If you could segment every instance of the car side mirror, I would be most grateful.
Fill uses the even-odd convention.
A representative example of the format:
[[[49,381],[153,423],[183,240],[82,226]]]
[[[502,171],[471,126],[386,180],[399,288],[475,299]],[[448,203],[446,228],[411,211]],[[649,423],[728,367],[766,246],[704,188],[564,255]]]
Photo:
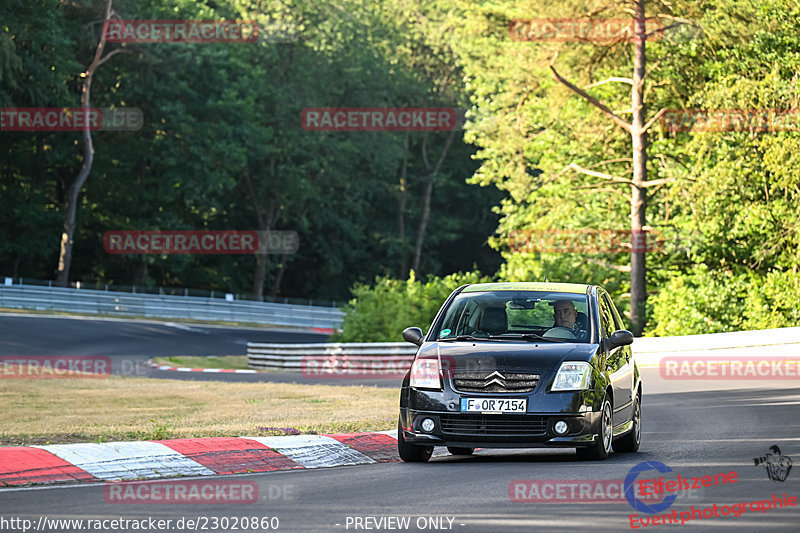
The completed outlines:
[[[606,346],[607,349],[611,349],[632,344],[634,337],[631,331],[625,330],[615,330],[609,338],[605,340]]]
[[[421,346],[423,342],[423,333],[421,329],[417,327],[408,327],[402,332],[402,336],[404,340],[417,346]]]

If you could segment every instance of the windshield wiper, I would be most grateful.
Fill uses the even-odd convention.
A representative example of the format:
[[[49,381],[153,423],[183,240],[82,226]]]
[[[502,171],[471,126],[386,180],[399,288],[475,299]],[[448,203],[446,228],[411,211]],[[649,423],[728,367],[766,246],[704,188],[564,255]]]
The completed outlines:
[[[491,335],[487,337],[476,337],[472,335],[461,335],[451,338],[440,338],[439,341],[493,341],[514,340],[521,339],[531,341],[540,341],[560,343],[566,342],[567,339],[565,339],[546,337],[534,334],[503,334],[501,335]]]
[[[531,333],[526,334],[522,334],[506,337],[504,338],[519,338],[530,341],[539,341],[554,342],[561,343],[566,342],[567,339],[556,338],[550,337],[546,337]]]
[[[501,337],[494,336],[484,337],[477,337],[470,335],[461,335],[451,338],[441,338],[437,340],[442,341],[495,341],[501,339]]]

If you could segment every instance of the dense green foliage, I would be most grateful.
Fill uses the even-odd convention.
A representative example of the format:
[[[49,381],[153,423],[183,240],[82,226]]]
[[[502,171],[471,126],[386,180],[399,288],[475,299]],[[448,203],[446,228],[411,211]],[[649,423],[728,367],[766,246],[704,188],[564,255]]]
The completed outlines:
[[[406,327],[415,326],[427,331],[440,307],[453,290],[465,284],[491,281],[477,272],[457,273],[444,277],[431,277],[426,281],[418,281],[412,270],[408,280],[398,280],[382,277],[376,278],[374,285],[358,284],[353,288],[353,298],[344,309],[346,314],[341,333],[334,335],[333,341],[357,342],[402,341],[401,333]]]
[[[800,317],[795,303],[800,295],[800,225],[800,134],[796,116],[793,131],[762,133],[756,131],[679,134],[674,138],[663,135],[663,142],[681,146],[681,158],[686,165],[682,178],[672,194],[678,226],[700,238],[685,261],[666,275],[653,308],[653,325],[655,334],[698,333],[796,326]],[[687,99],[692,107],[715,109],[797,109],[800,80],[800,6],[796,2],[780,0],[775,2],[748,2],[736,6],[746,38],[708,42],[706,49],[692,57],[693,68],[706,74],[708,80]],[[700,24],[711,29],[731,31],[730,6],[719,0],[722,9],[705,12]]]
[[[501,257],[484,243],[498,221],[490,209],[502,196],[497,190],[481,190],[465,184],[475,169],[472,147],[461,141],[459,131],[437,175],[431,176],[423,158],[436,160],[442,152],[449,132],[313,132],[300,128],[300,110],[309,107],[464,107],[467,101],[454,70],[453,57],[407,28],[412,14],[403,12],[403,2],[387,3],[383,12],[370,1],[332,2],[237,0],[206,2],[191,0],[114,0],[114,9],[123,19],[256,19],[265,27],[279,20],[290,33],[252,43],[152,44],[108,44],[108,50],[126,49],[99,67],[92,86],[92,106],[131,106],[143,109],[145,124],[139,132],[94,132],[95,163],[80,197],[71,279],[128,285],[183,286],[243,293],[252,293],[257,274],[257,258],[245,255],[108,255],[101,239],[107,230],[262,229],[298,231],[300,252],[290,256],[269,255],[264,270],[264,295],[346,300],[352,283],[382,275],[405,276],[412,266],[426,180],[434,179],[429,219],[422,244],[419,272],[442,274],[476,267],[493,272]],[[83,162],[78,132],[7,132],[0,134],[0,275],[52,280],[56,267],[66,191]],[[105,1],[11,0],[0,7],[0,107],[79,107],[81,75],[98,44]]]
[[[695,268],[687,275],[677,275],[664,285],[654,302],[654,321],[657,325],[652,333],[659,336],[697,334],[716,332],[761,329],[794,326],[800,322],[800,310],[796,304],[800,296],[800,279],[795,273],[773,271],[763,276],[746,272],[735,274],[731,271],[711,271],[705,265]]]
[[[256,287],[257,261],[253,256],[110,256],[103,251],[101,234],[110,229],[270,229],[299,231],[301,248],[293,257],[270,256],[265,267],[263,294],[345,299],[353,286],[343,340],[397,340],[406,325],[426,326],[451,289],[477,274],[447,275],[474,269],[502,280],[542,280],[596,283],[607,286],[622,311],[629,310],[630,253],[534,253],[510,250],[507,239],[514,231],[590,228],[616,230],[630,228],[631,139],[595,107],[555,80],[549,66],[627,119],[630,114],[630,86],[617,80],[631,77],[633,54],[630,42],[515,42],[508,30],[511,19],[606,17],[629,18],[630,2],[619,0],[489,0],[320,0],[114,0],[114,8],[122,18],[256,19],[265,24],[278,20],[293,28],[291,40],[253,44],[111,45],[128,50],[100,66],[93,87],[93,105],[142,107],[146,124],[139,132],[95,133],[96,160],[79,206],[72,279],[113,283],[200,287],[246,293]],[[649,134],[647,174],[659,184],[648,189],[647,224],[680,242],[647,254],[648,333],[661,335],[791,326],[800,318],[795,303],[800,295],[800,125],[786,131],[671,132],[656,122]],[[648,119],[660,109],[800,109],[800,5],[794,0],[680,0],[645,3],[646,13],[670,28],[647,44],[646,106]],[[96,47],[102,1],[8,0],[0,7],[0,107],[78,106],[81,77]],[[0,133],[0,275],[53,278],[66,190],[82,163],[78,133]],[[306,107],[420,107],[425,105],[468,108],[468,122],[447,150],[448,132],[309,132],[299,127],[299,113]],[[417,274],[427,281],[404,280],[412,265],[428,182],[433,184],[430,213]],[[447,149],[440,171],[431,174],[431,164]],[[578,172],[588,168],[607,177]]]
[[[439,2],[428,13],[444,12],[443,6],[454,6],[445,21],[454,49],[459,55],[473,103],[473,118],[465,138],[477,147],[482,164],[470,182],[496,186],[509,194],[498,208],[503,217],[492,243],[505,257],[498,277],[512,281],[538,279],[599,283],[610,289],[621,309],[627,309],[629,255],[621,254],[519,253],[509,249],[507,239],[514,230],[583,228],[624,229],[631,209],[625,197],[627,187],[564,169],[571,163],[621,177],[630,172],[630,141],[595,109],[557,83],[548,69],[554,57],[562,74],[582,87],[612,77],[629,77],[632,69],[632,48],[626,44],[512,42],[507,35],[508,22],[513,18],[580,17],[591,11],[624,18],[627,4],[614,2],[550,3],[538,0],[508,2]],[[781,132],[712,132],[672,133],[657,125],[650,134],[649,176],[666,181],[649,194],[648,224],[677,241],[648,256],[648,334],[669,335],[792,326],[798,323],[800,233],[798,229],[800,179],[795,162],[800,152],[800,128]],[[647,46],[649,73],[646,101],[652,116],[659,108],[753,109],[796,109],[800,75],[800,9],[795,1],[711,1],[662,4],[647,3],[648,16],[659,14],[691,22],[672,29]],[[608,83],[589,90],[615,109],[625,109],[628,90],[625,84]]]

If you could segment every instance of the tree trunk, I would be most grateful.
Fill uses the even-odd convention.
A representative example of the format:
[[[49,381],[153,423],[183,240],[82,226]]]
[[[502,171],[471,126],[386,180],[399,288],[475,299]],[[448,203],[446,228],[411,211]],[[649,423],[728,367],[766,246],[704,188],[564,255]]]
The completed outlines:
[[[405,278],[408,274],[408,259],[405,247],[405,213],[407,198],[407,180],[408,146],[409,132],[405,133],[405,153],[402,164],[399,185],[397,224],[398,237],[401,247],[400,251],[401,255],[399,278]]]
[[[426,230],[430,215],[430,207],[433,185],[434,175],[429,175],[425,182],[423,194],[423,206],[422,215],[417,230],[414,258],[412,267],[415,272],[419,271],[421,260],[421,256],[424,240]]]
[[[284,255],[279,266],[279,269],[274,281],[272,287],[270,291],[270,296],[273,300],[277,298],[277,295],[280,289],[280,285],[284,274],[287,260],[286,256]]]
[[[646,284],[646,239],[643,232],[646,222],[646,188],[670,182],[672,178],[647,181],[647,131],[665,110],[659,111],[649,122],[645,122],[644,85],[646,74],[646,37],[644,0],[634,0],[635,9],[634,64],[633,78],[610,78],[605,81],[617,81],[631,84],[632,121],[628,123],[607,106],[581,88],[563,78],[553,66],[558,54],[554,55],[550,68],[558,81],[599,109],[630,135],[632,140],[632,168],[633,174],[630,180],[613,175],[582,168],[574,163],[565,168],[572,168],[583,174],[592,176],[618,183],[624,183],[631,187],[630,203],[631,207],[631,256],[630,279],[631,283],[630,298],[631,331],[637,336],[641,336],[645,326],[647,293]]]
[[[79,194],[89,175],[93,164],[94,152],[91,134],[88,123],[82,133],[84,153],[84,161],[78,176],[68,189],[66,197],[67,207],[61,240],[56,282],[56,286],[67,287],[72,257],[74,232],[76,224],[76,217]],[[92,76],[90,72],[86,77],[83,88],[82,101],[84,112],[89,112],[90,90]]]
[[[267,214],[264,213],[258,196],[253,185],[249,170],[249,164],[246,164],[243,170],[243,176],[249,191],[254,210],[256,215],[258,230],[266,234],[275,223],[279,214],[278,211],[279,203],[277,199],[273,197],[269,202],[267,206]],[[253,298],[257,301],[263,301],[263,297],[268,263],[267,258],[267,254],[261,253],[255,253],[256,265],[253,280]],[[270,170],[274,175],[276,162],[274,158],[270,158]]]
[[[78,175],[67,191],[66,200],[66,213],[61,238],[56,280],[56,285],[66,287],[68,283],[72,257],[74,232],[76,224],[76,217],[79,195],[82,188],[87,180],[93,165],[94,152],[89,121],[86,120],[82,134],[84,158],[82,167]],[[106,40],[105,31],[103,31],[94,57],[84,76],[81,100],[83,111],[88,116],[91,98],[91,87],[93,76],[98,67],[111,57],[122,50],[116,50],[103,57]],[[112,0],[108,0],[106,4],[104,22],[110,20],[112,13]]]
[[[76,222],[77,203],[80,190],[85,182],[91,169],[94,151],[89,138],[87,143],[85,134],[84,139],[84,163],[79,175],[75,182],[69,187],[67,195],[67,209],[61,237],[59,257],[56,281],[56,286],[66,287],[68,283],[72,257],[73,241]]]
[[[256,268],[254,273],[252,294],[255,301],[263,301],[263,297],[264,281],[266,273],[266,255],[257,253],[255,257],[256,261]],[[255,191],[249,171],[249,164],[246,163],[242,173],[248,188],[255,213],[259,230],[264,231],[265,221],[261,208],[260,203]]]
[[[146,261],[145,257],[142,257],[141,262],[137,264],[134,270],[133,281],[133,286],[146,286],[148,283],[149,273],[149,269],[148,264]]]
[[[280,290],[280,285],[288,263],[290,260],[290,254],[282,254],[278,272],[273,283],[270,293],[270,297],[275,300]],[[300,226],[307,213],[310,206],[310,202],[304,205],[298,217],[299,222],[298,227]]]
[[[425,234],[430,215],[430,207],[434,180],[451,146],[457,130],[453,129],[449,134],[439,158],[434,167],[429,164],[427,153],[427,138],[423,138],[422,153],[423,161],[428,172],[424,187],[423,198],[423,207],[422,216],[417,231],[413,267],[414,271],[418,272],[420,267],[422,250],[424,242]]]
[[[633,113],[631,125],[633,168],[631,191],[631,238],[630,307],[631,327],[633,334],[640,337],[644,330],[647,294],[646,283],[646,261],[643,228],[646,224],[646,205],[647,201],[645,185],[647,178],[647,133],[645,127],[644,81],[646,62],[645,52],[646,48],[644,0],[635,0],[636,36],[634,43],[634,65],[632,94],[632,107]]]
[[[257,301],[263,301],[264,284],[266,273],[267,259],[265,254],[256,254],[256,267],[253,282],[253,298]]]

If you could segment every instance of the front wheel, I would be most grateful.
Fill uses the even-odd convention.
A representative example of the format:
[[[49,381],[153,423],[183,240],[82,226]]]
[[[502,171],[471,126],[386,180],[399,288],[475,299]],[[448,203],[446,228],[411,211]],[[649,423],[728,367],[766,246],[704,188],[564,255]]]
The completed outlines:
[[[431,458],[433,450],[433,446],[420,446],[412,444],[406,442],[404,437],[401,423],[398,420],[398,427],[397,442],[399,457],[405,462],[426,462]]]
[[[637,394],[634,401],[633,408],[633,426],[631,430],[628,434],[614,442],[612,445],[615,452],[635,452],[639,449],[641,434],[641,405],[640,395]]]
[[[576,448],[578,458],[589,460],[599,460],[606,459],[612,451],[612,436],[613,432],[612,417],[612,406],[610,401],[606,395],[602,405],[600,425],[600,432],[598,436],[598,440],[591,446],[586,448]]]

